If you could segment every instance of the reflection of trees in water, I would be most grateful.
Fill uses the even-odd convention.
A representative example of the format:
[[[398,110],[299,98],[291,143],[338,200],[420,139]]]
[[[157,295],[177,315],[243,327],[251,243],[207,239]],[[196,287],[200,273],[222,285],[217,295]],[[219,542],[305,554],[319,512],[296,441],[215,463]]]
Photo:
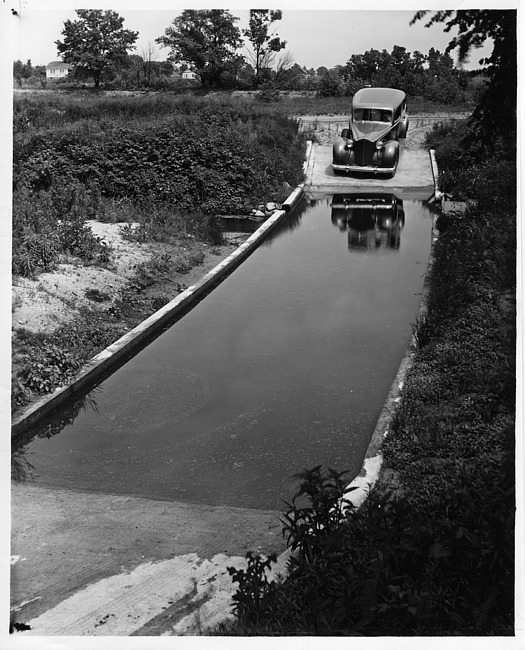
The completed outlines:
[[[401,231],[404,226],[405,220],[403,201],[392,194],[338,194],[333,196],[331,205],[332,209],[331,218],[333,224],[342,232],[348,232],[348,246],[350,250],[363,251],[368,251],[381,248],[386,249],[398,250],[400,246]]]
[[[25,455],[27,450],[24,446],[20,448],[13,448],[11,456],[11,475],[13,480],[17,482],[22,482],[27,479],[28,475],[32,476],[32,472],[34,469],[33,465],[28,461]]]
[[[17,436],[11,442],[11,474],[14,481],[22,482],[32,475],[33,466],[27,458],[27,447],[34,438],[50,438],[58,434],[65,428],[73,423],[80,413],[88,409],[98,413],[98,409],[95,397],[100,388],[96,388],[88,394],[78,398],[69,405],[62,408],[42,422]]]

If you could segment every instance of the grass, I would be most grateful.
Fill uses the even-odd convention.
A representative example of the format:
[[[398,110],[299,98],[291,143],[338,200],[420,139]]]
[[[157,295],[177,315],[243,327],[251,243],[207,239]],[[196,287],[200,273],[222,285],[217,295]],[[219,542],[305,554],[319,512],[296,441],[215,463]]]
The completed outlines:
[[[314,91],[291,92],[281,91],[275,104],[261,101],[257,92],[240,92],[203,95],[162,93],[142,95],[108,96],[86,92],[43,94],[35,94],[30,97],[14,96],[14,130],[22,132],[37,129],[62,129],[67,124],[84,122],[85,131],[103,129],[114,123],[126,122],[139,124],[146,119],[153,125],[170,121],[179,116],[199,115],[206,106],[221,112],[225,107],[241,115],[253,111],[260,114],[273,114],[277,111],[285,115],[348,115],[351,103],[351,97],[317,97]],[[455,105],[440,104],[418,97],[409,97],[409,112],[413,114],[424,113],[453,113],[471,111],[474,106],[468,103]]]

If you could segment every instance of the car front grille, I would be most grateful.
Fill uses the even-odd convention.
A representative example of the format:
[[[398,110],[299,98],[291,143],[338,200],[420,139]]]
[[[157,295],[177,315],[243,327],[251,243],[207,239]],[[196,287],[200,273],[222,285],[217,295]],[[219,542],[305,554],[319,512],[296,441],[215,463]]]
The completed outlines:
[[[355,161],[357,165],[371,165],[375,146],[375,143],[365,139],[354,142]]]

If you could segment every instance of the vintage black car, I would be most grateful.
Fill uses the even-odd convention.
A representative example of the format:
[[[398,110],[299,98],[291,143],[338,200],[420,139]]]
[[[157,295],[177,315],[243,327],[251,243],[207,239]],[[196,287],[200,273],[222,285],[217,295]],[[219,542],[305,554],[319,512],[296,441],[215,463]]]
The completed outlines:
[[[409,122],[406,104],[406,94],[401,90],[389,88],[363,88],[354,95],[348,130],[344,129],[333,146],[333,160],[332,167],[335,173],[354,172],[395,175],[399,158],[399,138],[406,138]]]

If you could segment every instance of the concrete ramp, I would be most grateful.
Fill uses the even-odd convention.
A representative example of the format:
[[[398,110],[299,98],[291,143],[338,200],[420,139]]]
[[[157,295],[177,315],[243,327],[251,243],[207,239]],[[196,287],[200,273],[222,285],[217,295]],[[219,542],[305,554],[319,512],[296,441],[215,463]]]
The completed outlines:
[[[431,198],[434,192],[434,180],[429,152],[422,148],[415,148],[406,143],[401,141],[399,166],[394,177],[390,179],[380,175],[362,174],[351,174],[335,175],[331,166],[332,160],[332,146],[314,144],[312,148],[306,171],[306,179],[304,188],[306,196],[314,199],[316,194],[355,192],[382,192],[395,193],[399,198],[427,200]]]

